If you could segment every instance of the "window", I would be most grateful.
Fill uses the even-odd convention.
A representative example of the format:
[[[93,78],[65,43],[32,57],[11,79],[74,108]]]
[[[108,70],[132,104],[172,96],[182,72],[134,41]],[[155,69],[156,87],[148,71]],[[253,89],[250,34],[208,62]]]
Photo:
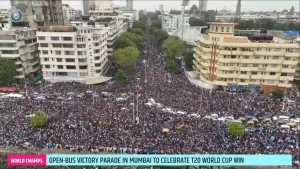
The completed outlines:
[[[50,69],[50,65],[44,65],[44,67],[48,69],[49,67]]]
[[[48,54],[48,51],[44,51],[43,49],[42,54]]]
[[[247,74],[247,71],[241,71],[241,74]]]
[[[63,48],[73,48],[73,44],[63,44]]]
[[[94,50],[94,53],[100,53],[100,51],[101,50],[98,49]]]
[[[282,50],[280,48],[276,48],[275,50],[274,48],[274,51],[279,52]]]
[[[251,75],[257,75],[257,72],[251,72]]]
[[[54,48],[61,48],[62,46],[62,44],[57,44],[53,43],[52,46]]]
[[[276,68],[278,66],[276,65],[271,65],[271,67]]]
[[[51,40],[54,41],[59,41],[59,37],[51,37]]]
[[[75,59],[71,58],[66,58],[66,62],[75,62]]]
[[[233,78],[228,78],[228,81],[233,81]]]
[[[38,40],[45,40],[45,37],[44,36],[40,36],[39,35]]]
[[[100,60],[100,57],[95,57],[95,60]]]
[[[292,58],[288,57],[285,57],[285,60],[290,60]]]
[[[229,74],[234,74],[234,71],[229,71]]]
[[[268,56],[264,56],[264,59],[269,59],[269,57]]]
[[[66,68],[69,69],[76,69],[76,66],[71,65],[67,65]]]
[[[44,43],[40,43],[40,47],[48,47],[48,44]]]
[[[249,59],[249,56],[245,56],[242,58],[246,59]]]
[[[58,69],[63,69],[63,65],[58,65],[58,67],[57,65]]]
[[[100,67],[102,65],[100,63],[96,63],[95,66],[96,67]]]
[[[65,51],[65,55],[74,55],[74,51]]]
[[[57,63],[58,62],[62,62],[62,58],[56,58]]]
[[[101,73],[101,70],[96,70],[96,73]]]
[[[257,59],[260,59],[260,56],[256,56],[253,58]]]
[[[267,83],[269,84],[273,84],[274,82],[274,80],[268,80]]]
[[[277,60],[279,59],[279,56],[273,56],[272,59]]]
[[[49,61],[49,58],[44,58],[44,61]]]
[[[256,82],[256,80],[252,79],[251,78],[250,82]]]
[[[77,44],[77,48],[85,48],[87,46],[84,44]]]
[[[221,27],[221,32],[224,32],[224,27]]]
[[[216,27],[216,31],[214,32],[218,32],[218,27]]]
[[[72,41],[72,37],[63,37],[63,41]]]
[[[87,76],[87,73],[83,72],[80,72],[80,76]]]
[[[77,51],[77,55],[82,56],[82,55],[86,55],[86,52],[84,51]]]
[[[55,51],[55,55],[61,55],[61,51]]]
[[[100,43],[94,43],[94,45],[95,47],[100,45]]]
[[[231,55],[231,59],[235,59],[237,57],[235,55]]]
[[[256,51],[261,51],[261,49],[259,48],[257,48]]]
[[[276,72],[270,72],[270,75],[276,75]]]
[[[79,66],[79,69],[87,69],[87,66]]]
[[[230,27],[226,27],[226,32],[229,32],[230,31]]]
[[[78,62],[87,62],[87,60],[85,59],[78,59]]]
[[[241,67],[247,67],[247,64],[242,64]]]
[[[287,76],[287,73],[281,73],[281,76]]]
[[[281,66],[284,68],[288,68],[290,66],[286,65]]]
[[[66,72],[56,72],[57,76],[68,76],[68,73]]]
[[[245,79],[240,79],[240,82],[245,82]]]

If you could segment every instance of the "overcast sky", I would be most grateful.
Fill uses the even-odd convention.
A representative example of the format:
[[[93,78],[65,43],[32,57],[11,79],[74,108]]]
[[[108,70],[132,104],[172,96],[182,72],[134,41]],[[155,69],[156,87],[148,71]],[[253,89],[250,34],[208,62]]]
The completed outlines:
[[[285,9],[290,9],[294,5],[295,11],[299,11],[300,1],[298,0],[242,0],[242,11],[270,11],[274,10],[281,11]],[[169,11],[171,9],[181,9],[182,0],[170,0],[166,1],[152,0],[134,0],[134,9],[145,9],[149,11],[153,11],[158,9],[158,4],[163,4],[165,10]],[[237,0],[208,0],[208,9],[215,9],[219,10],[223,9],[227,9],[235,11]],[[82,10],[82,0],[63,0],[63,3],[69,4],[73,8]],[[1,0],[1,8],[10,8],[10,0]],[[126,6],[126,0],[113,0],[113,3],[120,6]],[[199,5],[198,1],[190,1],[188,9],[194,4]]]

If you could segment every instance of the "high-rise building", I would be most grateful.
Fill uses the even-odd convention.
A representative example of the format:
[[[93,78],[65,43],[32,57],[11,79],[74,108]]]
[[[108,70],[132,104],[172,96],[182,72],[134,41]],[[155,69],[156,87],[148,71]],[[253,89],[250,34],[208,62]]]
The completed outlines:
[[[13,14],[14,12],[18,12],[18,14],[13,16],[23,16],[20,18],[12,18],[12,26],[33,27],[43,26],[58,25],[63,25],[64,22],[63,19],[62,0],[37,0],[33,1],[21,0],[10,0],[12,9],[9,11]]]
[[[214,23],[209,23],[209,30],[208,34],[202,34],[200,38],[196,41],[196,44],[194,56],[193,67],[199,78],[204,82],[208,84],[220,87],[235,88],[244,88],[248,87],[251,89],[263,88],[265,90],[275,90],[279,88],[288,88],[292,86],[291,82],[294,80],[297,65],[299,58],[299,49],[297,43],[287,43],[275,37],[267,35],[265,31],[255,36],[242,36],[234,35],[234,29],[235,23],[224,23],[216,22]]]
[[[126,7],[132,10],[133,8],[133,0],[126,0]]]
[[[185,15],[183,20],[182,15],[176,15],[164,14],[162,17],[162,29],[168,32],[171,32],[176,30],[179,29],[190,27],[189,21],[190,17]]]
[[[164,8],[163,4],[159,4],[159,10],[161,13],[162,15],[164,12]]]
[[[199,10],[200,14],[204,11],[208,10],[207,9],[207,0],[199,0]]]
[[[236,17],[240,17],[241,13],[241,0],[238,0],[237,6],[236,7],[236,11],[235,15]]]
[[[38,50],[37,49],[37,45],[36,41],[37,41],[35,33],[36,32],[36,28],[18,28],[14,27],[16,28],[3,28],[3,29],[0,33],[0,58],[13,60],[17,66],[17,73],[16,78],[19,79],[23,79],[25,74],[26,75],[32,74],[39,71],[40,67]]]
[[[67,4],[63,4],[63,14],[65,22],[66,23],[75,18],[75,10]]]
[[[108,61],[106,48],[107,46],[107,38],[108,34],[107,30],[99,28],[89,27],[60,26],[52,26],[50,27],[43,27],[37,32],[37,36],[39,45],[40,57],[42,67],[43,77],[46,80],[51,82],[68,81],[76,81],[90,84],[99,83],[105,81],[103,75],[107,68],[107,63]]]

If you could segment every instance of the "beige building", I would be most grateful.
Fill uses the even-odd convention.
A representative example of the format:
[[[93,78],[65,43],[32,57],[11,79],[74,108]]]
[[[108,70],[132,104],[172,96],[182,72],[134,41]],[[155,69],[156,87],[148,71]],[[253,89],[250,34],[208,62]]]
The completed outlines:
[[[290,82],[294,80],[298,59],[299,61],[299,46],[295,43],[285,43],[275,38],[271,37],[267,40],[260,40],[262,39],[255,40],[251,37],[239,36],[234,36],[234,23],[216,23],[209,23],[209,30],[208,34],[202,34],[200,38],[196,41],[196,46],[194,49],[194,65],[193,67],[200,79],[206,83],[216,86],[225,87],[241,86],[269,88],[288,88],[292,86]],[[266,37],[263,35],[259,37]]]

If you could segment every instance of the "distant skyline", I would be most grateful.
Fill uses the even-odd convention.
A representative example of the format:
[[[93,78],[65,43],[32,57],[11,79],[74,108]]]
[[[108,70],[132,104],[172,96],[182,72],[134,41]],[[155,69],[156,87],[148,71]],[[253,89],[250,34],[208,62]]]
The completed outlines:
[[[295,12],[299,12],[300,1],[296,0],[286,0],[282,1],[278,0],[242,0],[241,4],[241,12],[256,11],[271,11],[275,10],[277,11],[281,11],[285,9],[289,10],[293,5],[295,9]],[[145,9],[148,11],[153,11],[158,10],[159,3],[160,4],[164,5],[164,10],[167,11],[174,9],[180,10],[182,9],[181,5],[182,1],[181,0],[157,1],[134,0],[133,8],[138,10]],[[235,11],[237,0],[208,0],[207,10],[214,9],[220,10],[225,9]],[[73,8],[82,10],[82,0],[63,0],[63,4],[69,4]],[[1,8],[6,8],[6,9],[10,8],[10,0],[1,0]],[[113,3],[119,6],[126,6],[126,0],[113,0]],[[198,7],[199,1],[190,1],[189,6],[185,8],[188,9],[194,4]]]

